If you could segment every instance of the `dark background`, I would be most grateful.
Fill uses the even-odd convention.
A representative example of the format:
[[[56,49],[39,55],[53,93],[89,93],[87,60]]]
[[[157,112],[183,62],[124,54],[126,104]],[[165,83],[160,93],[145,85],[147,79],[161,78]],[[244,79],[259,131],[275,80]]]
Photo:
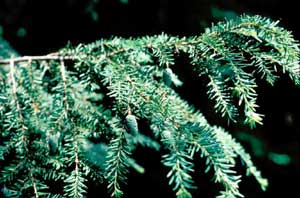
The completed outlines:
[[[229,18],[243,13],[263,15],[281,21],[280,25],[292,31],[296,39],[300,40],[300,31],[297,19],[299,15],[297,1],[287,0],[189,0],[182,1],[168,0],[51,0],[0,0],[0,33],[21,55],[38,55],[45,54],[55,51],[70,42],[74,45],[91,42],[101,38],[112,38],[112,36],[133,37],[158,34],[164,32],[172,35],[187,36],[200,34],[206,26],[225,17]],[[178,71],[185,84],[179,91],[181,95],[196,107],[201,109],[212,124],[219,124],[231,131],[233,135],[239,139],[245,147],[252,154],[253,159],[264,176],[268,178],[270,185],[266,192],[262,192],[253,178],[244,177],[241,186],[241,192],[247,197],[299,197],[300,163],[300,114],[299,110],[300,88],[296,88],[286,76],[278,81],[274,88],[259,81],[258,95],[259,111],[265,115],[264,125],[252,130],[238,123],[228,125],[218,116],[214,114],[211,102],[207,100],[202,88],[204,83],[196,79],[189,77],[189,69],[179,67]],[[140,148],[135,154],[138,162],[146,168],[145,175],[140,175],[131,170],[128,183],[125,189],[126,197],[174,197],[173,193],[165,176],[167,172],[160,163],[160,155],[156,152]],[[212,174],[204,174],[205,165],[200,158],[196,165],[195,179],[198,189],[194,191],[195,197],[213,197],[221,187],[211,181]],[[91,189],[89,197],[106,197],[106,187],[99,187],[90,183]],[[273,158],[274,155],[283,157],[283,159]],[[244,174],[243,169],[238,168],[239,173]],[[195,91],[198,86],[200,90]]]

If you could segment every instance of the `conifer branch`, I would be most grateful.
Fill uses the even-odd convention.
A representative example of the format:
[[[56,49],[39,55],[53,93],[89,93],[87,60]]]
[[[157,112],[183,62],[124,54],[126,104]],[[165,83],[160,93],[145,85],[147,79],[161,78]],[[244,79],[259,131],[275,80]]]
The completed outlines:
[[[38,193],[36,184],[35,179],[32,172],[32,168],[33,168],[31,164],[30,159],[28,152],[29,152],[28,143],[29,140],[28,139],[26,132],[28,128],[25,124],[25,121],[23,116],[22,111],[20,104],[19,99],[17,95],[17,91],[18,87],[15,76],[16,75],[14,62],[12,61],[10,61],[10,75],[9,75],[11,83],[12,89],[12,94],[13,100],[16,106],[17,116],[18,114],[18,120],[21,126],[21,142],[17,142],[16,145],[17,147],[20,143],[20,150],[25,150],[21,152],[22,154],[25,158],[24,160],[27,161],[29,168],[27,168],[29,173],[29,175],[31,182],[34,194],[35,197],[38,198],[39,197],[39,193]]]
[[[237,188],[239,188],[238,183],[241,181],[240,176],[234,175],[237,173],[232,170],[233,164],[226,159],[233,157],[231,156],[227,156],[223,149],[223,145],[219,145],[213,138],[206,135],[202,138],[200,137],[198,141],[194,141],[189,143],[194,147],[191,147],[191,151],[192,153],[201,151],[203,156],[207,157],[206,163],[208,167],[207,166],[206,172],[208,172],[212,166],[214,170],[215,174],[215,181],[223,184],[225,191],[221,192],[221,197],[237,197],[235,196],[243,197]]]
[[[209,76],[210,83],[209,81],[208,86],[210,88],[208,92],[210,99],[212,99],[216,101],[215,108],[217,112],[221,112],[223,117],[225,116],[235,122],[235,118],[237,114],[237,109],[234,105],[232,100],[233,100],[230,94],[229,89],[226,84],[226,80],[224,79],[220,79],[220,77],[218,76]]]
[[[207,80],[208,97],[216,103],[213,110],[232,121],[238,120],[239,108],[243,108],[244,123],[252,127],[262,123],[262,115],[258,113],[255,72],[260,74],[262,78],[272,85],[279,76],[286,73],[296,85],[300,83],[299,46],[290,33],[268,19],[257,16],[243,16],[237,19],[219,23],[206,30],[201,36],[181,38],[164,34],[133,39],[114,38],[110,40],[100,40],[90,44],[81,44],[76,47],[66,47],[56,52],[42,56],[29,56],[0,59],[0,122],[1,139],[5,140],[0,146],[1,174],[0,186],[7,186],[17,196],[27,196],[42,197],[48,195],[71,197],[83,197],[87,191],[87,181],[92,175],[103,176],[108,184],[108,190],[114,198],[123,196],[122,185],[125,181],[130,166],[142,173],[144,169],[131,158],[131,153],[140,145],[156,149],[163,148],[167,153],[162,156],[162,164],[170,168],[167,177],[178,197],[191,197],[194,186],[192,175],[196,153],[207,159],[207,171],[214,170],[215,180],[225,186],[219,197],[242,197],[238,187],[241,177],[234,172],[235,158],[239,157],[245,162],[247,173],[253,175],[264,191],[268,184],[241,145],[224,130],[210,125],[200,110],[196,110],[184,100],[173,88],[182,84],[173,69],[178,55],[186,54],[195,73]],[[144,134],[139,128],[141,120],[147,122],[153,132],[153,137]],[[55,180],[64,183],[60,193],[54,192],[46,186]],[[29,186],[33,191],[16,192],[18,188],[27,189],[21,185]],[[6,159],[10,155],[14,159]]]
[[[228,133],[223,130],[225,129],[215,127],[215,131],[217,135],[219,141],[228,146],[234,152],[240,157],[247,167],[247,175],[253,175],[257,181],[260,185],[262,189],[262,190],[266,190],[266,189],[268,185],[268,180],[264,178],[261,176],[261,172],[258,170],[257,169],[252,161],[250,156],[244,149],[241,144],[240,144]]]
[[[130,151],[125,141],[126,141],[124,135],[124,131],[117,126],[116,119],[115,121],[111,123],[112,130],[114,130],[116,134],[116,137],[110,141],[110,145],[109,146],[107,156],[106,174],[106,178],[108,181],[108,189],[111,194],[112,197],[120,197],[124,194],[123,193],[120,186],[120,182],[124,182],[126,178],[128,163],[127,159],[130,155]]]

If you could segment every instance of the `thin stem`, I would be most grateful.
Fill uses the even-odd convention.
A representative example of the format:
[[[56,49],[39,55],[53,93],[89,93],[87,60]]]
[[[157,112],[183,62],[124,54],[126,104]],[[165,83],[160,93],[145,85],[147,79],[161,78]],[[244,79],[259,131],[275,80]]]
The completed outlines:
[[[78,152],[78,148],[77,141],[75,141],[76,154],[75,155],[75,193],[74,197],[77,197],[79,193],[79,188],[78,190],[79,186],[79,163]],[[76,132],[73,133],[75,133],[74,136],[76,136]]]
[[[60,61],[61,69],[60,67],[61,76],[63,83],[64,93],[64,97],[63,99],[66,106],[66,111],[69,111],[69,104],[67,100],[67,84],[66,73],[64,61],[61,58]]]
[[[34,192],[35,198],[39,198],[36,184],[35,180],[33,176],[32,170],[30,168],[30,175],[33,188]]]
[[[60,56],[55,53],[53,53],[51,54],[39,56],[26,56],[14,58],[8,59],[0,60],[0,64],[7,64],[12,62],[16,63],[28,61],[34,61],[51,60],[75,60],[76,58],[72,56]]]
[[[12,88],[12,96],[15,102],[18,115],[20,123],[21,123],[22,136],[23,138],[25,149],[27,148],[27,142],[25,136],[25,131],[27,128],[24,124],[24,119],[22,114],[20,105],[17,94],[17,83],[15,77],[15,68],[14,61],[10,60],[10,77]]]

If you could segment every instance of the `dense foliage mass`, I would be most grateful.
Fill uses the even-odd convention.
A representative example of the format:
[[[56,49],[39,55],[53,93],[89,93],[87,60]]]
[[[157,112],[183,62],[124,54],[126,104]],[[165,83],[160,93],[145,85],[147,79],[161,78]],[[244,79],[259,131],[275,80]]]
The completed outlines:
[[[139,145],[159,150],[162,154],[162,163],[170,169],[166,176],[178,197],[192,197],[191,190],[196,187],[190,174],[194,171],[194,161],[199,157],[206,158],[207,171],[214,171],[214,181],[225,186],[217,197],[243,197],[238,187],[242,177],[235,172],[236,158],[240,158],[247,169],[247,175],[253,175],[264,191],[268,183],[254,165],[242,146],[227,132],[219,127],[210,125],[199,109],[195,109],[179,96],[173,88],[183,84],[172,69],[178,55],[188,56],[194,72],[206,80],[208,97],[215,102],[215,111],[230,121],[243,117],[244,123],[252,127],[262,123],[262,115],[257,112],[256,77],[260,77],[272,85],[282,73],[287,74],[295,84],[299,86],[299,51],[298,44],[289,32],[277,26],[277,22],[258,16],[242,16],[235,20],[218,23],[199,36],[184,38],[175,37],[164,34],[133,39],[114,38],[110,40],[102,40],[86,45],[68,46],[55,53],[44,56],[19,57],[3,40],[0,44],[0,124],[1,139],[0,150],[1,176],[0,184],[5,197],[85,197],[88,190],[87,180],[106,181],[111,197],[122,197],[122,187],[130,167],[143,174],[144,169],[132,158],[132,153]],[[149,126],[153,133],[147,134],[138,128],[141,121]],[[54,183],[61,184],[53,188]]]

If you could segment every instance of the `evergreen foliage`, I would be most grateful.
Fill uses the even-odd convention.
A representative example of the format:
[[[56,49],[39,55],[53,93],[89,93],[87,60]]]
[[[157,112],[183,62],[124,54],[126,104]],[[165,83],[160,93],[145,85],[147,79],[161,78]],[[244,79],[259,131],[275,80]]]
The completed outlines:
[[[223,189],[217,197],[242,197],[239,187],[241,177],[234,169],[238,157],[245,163],[248,175],[253,175],[264,191],[268,184],[241,145],[227,132],[219,127],[211,126],[199,109],[195,109],[179,96],[174,87],[183,84],[172,69],[178,55],[183,54],[188,56],[195,73],[206,78],[208,98],[215,101],[215,111],[225,118],[234,122],[242,116],[244,123],[252,127],[261,124],[263,115],[257,112],[256,74],[272,85],[280,75],[287,74],[296,85],[300,85],[299,48],[291,33],[278,26],[277,22],[258,16],[248,16],[244,15],[236,19],[219,23],[206,30],[202,35],[188,38],[181,38],[164,34],[133,39],[114,38],[110,40],[100,40],[90,44],[73,47],[69,46],[46,56],[12,57],[14,53],[4,41],[0,40],[0,128],[1,136],[0,153],[1,175],[0,184],[5,197],[86,197],[88,189],[87,180],[105,181],[112,197],[122,197],[122,190],[130,167],[143,174],[144,169],[132,159],[132,154],[138,145],[162,151],[162,163],[170,169],[166,176],[178,197],[191,197],[193,189],[197,187],[192,178],[194,170],[194,161],[200,156],[206,159],[206,172],[212,170],[214,174],[214,181],[223,185]],[[153,135],[148,136],[139,129],[139,120],[144,120],[151,128]],[[53,182],[60,184],[53,188]]]

